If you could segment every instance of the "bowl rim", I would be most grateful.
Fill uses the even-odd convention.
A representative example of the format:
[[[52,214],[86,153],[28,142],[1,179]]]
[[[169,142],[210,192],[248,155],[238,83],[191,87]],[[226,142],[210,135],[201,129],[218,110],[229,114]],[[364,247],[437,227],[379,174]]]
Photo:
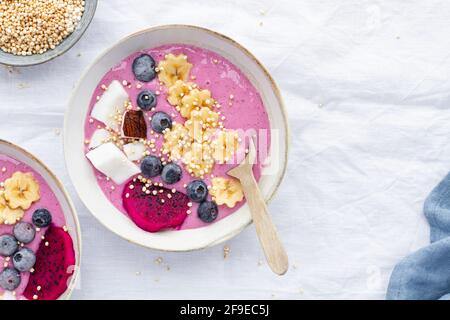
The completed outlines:
[[[254,61],[267,78],[276,97],[279,103],[283,119],[283,123],[286,133],[284,140],[286,147],[283,159],[283,167],[281,171],[280,177],[272,192],[266,200],[266,204],[270,202],[278,190],[286,174],[291,141],[291,132],[284,101],[279,87],[270,73],[261,61],[257,58],[247,49],[235,40],[221,33],[201,26],[185,24],[164,24],[145,28],[127,35],[114,43],[97,56],[92,63],[87,66],[81,75],[75,86],[72,90],[65,113],[64,120],[64,133],[67,131],[69,108],[73,101],[82,81],[89,72],[92,67],[108,54],[111,50],[127,41],[131,38],[145,33],[168,29],[191,29],[208,33],[221,39],[236,47],[240,50],[252,60]],[[151,247],[134,241],[116,232],[103,223],[96,215],[91,212],[97,221],[109,231],[119,236],[123,239],[131,243],[147,248],[163,252],[187,252],[205,249],[222,243],[232,238],[240,233],[252,223],[252,219],[240,227],[230,232],[225,236],[203,246],[190,249],[164,249]],[[68,168],[68,147],[65,137],[68,135],[64,134],[63,144],[65,165],[71,179],[71,172]],[[79,197],[81,201],[90,212],[89,207],[83,198]],[[76,186],[75,189],[78,194]]]
[[[49,56],[45,58],[37,59],[35,62],[26,58],[43,56],[40,54],[35,54],[28,56],[21,56],[17,55],[17,62],[10,63],[2,61],[0,57],[0,65],[15,67],[26,67],[38,65],[43,64],[52,60],[64,54],[68,51],[82,38],[84,34],[87,30],[91,23],[95,15],[98,4],[98,0],[85,0],[88,2],[92,2],[93,4],[92,9],[87,16],[84,11],[82,18],[82,21],[85,16],[88,18],[87,23],[80,28],[81,29],[76,29],[70,34],[60,43],[53,50],[52,48],[53,53],[49,54]],[[63,49],[59,51],[54,51],[67,40],[68,40],[70,36],[76,32],[77,30],[78,32],[77,36]],[[4,52],[5,54],[9,53]]]
[[[54,181],[62,193],[68,205],[71,212],[72,217],[73,217],[76,230],[75,231],[77,239],[78,246],[76,255],[78,256],[76,260],[75,270],[74,274],[71,278],[70,283],[67,290],[66,290],[64,299],[69,300],[72,294],[78,279],[80,271],[81,260],[82,254],[82,245],[81,230],[77,212],[73,203],[66,189],[59,178],[54,174],[44,162],[27,150],[21,147],[16,144],[6,140],[0,138],[0,145],[4,145],[12,148],[23,154],[34,162],[38,164]]]

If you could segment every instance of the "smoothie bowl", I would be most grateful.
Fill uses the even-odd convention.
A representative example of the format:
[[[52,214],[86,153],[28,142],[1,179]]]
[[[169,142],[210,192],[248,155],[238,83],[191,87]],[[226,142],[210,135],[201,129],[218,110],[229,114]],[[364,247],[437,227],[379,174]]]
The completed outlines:
[[[286,117],[278,89],[267,72],[253,56],[235,42],[214,32],[196,27],[176,25],[152,28],[130,36],[109,50],[94,63],[82,78],[71,99],[65,121],[65,151],[68,170],[80,196],[92,213],[107,227],[130,241],[152,248],[177,251],[198,249],[218,243],[235,235],[252,221],[240,183],[226,173],[238,165],[246,156],[250,139],[257,145],[258,158],[252,170],[267,201],[273,195],[285,171],[288,142]]]
[[[62,185],[44,164],[24,150],[8,142],[0,140],[0,294],[0,299],[35,300],[45,300],[68,299],[73,289],[79,269],[80,257],[80,231],[78,221],[73,206]]]

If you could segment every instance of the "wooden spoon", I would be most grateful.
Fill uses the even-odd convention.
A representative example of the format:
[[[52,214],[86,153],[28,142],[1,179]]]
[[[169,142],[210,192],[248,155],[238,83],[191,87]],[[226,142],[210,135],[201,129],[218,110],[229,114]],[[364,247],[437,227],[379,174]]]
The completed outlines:
[[[279,238],[276,228],[271,219],[264,199],[260,191],[253,174],[252,168],[256,158],[256,149],[253,140],[250,140],[249,147],[249,153],[242,163],[238,166],[228,171],[228,174],[240,180],[246,200],[250,209],[253,221],[255,225],[257,234],[265,255],[267,261],[273,272],[279,275],[285,274],[288,269],[288,257]]]

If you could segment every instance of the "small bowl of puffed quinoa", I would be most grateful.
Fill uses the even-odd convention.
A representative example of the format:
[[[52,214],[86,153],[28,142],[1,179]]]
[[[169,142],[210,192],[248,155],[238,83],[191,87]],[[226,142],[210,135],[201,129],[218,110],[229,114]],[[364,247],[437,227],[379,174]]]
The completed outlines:
[[[15,66],[27,66],[39,64],[46,62],[61,55],[70,49],[83,35],[93,18],[97,5],[97,0],[0,0],[0,64]]]

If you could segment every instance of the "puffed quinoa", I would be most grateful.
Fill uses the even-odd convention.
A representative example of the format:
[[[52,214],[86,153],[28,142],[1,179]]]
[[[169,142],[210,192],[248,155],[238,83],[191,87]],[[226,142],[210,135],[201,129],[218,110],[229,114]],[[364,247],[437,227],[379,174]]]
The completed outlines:
[[[82,16],[84,11],[85,1],[79,0],[2,0],[0,3],[0,49],[6,52],[16,55],[23,55],[42,54],[48,50],[53,49],[74,31]]]

